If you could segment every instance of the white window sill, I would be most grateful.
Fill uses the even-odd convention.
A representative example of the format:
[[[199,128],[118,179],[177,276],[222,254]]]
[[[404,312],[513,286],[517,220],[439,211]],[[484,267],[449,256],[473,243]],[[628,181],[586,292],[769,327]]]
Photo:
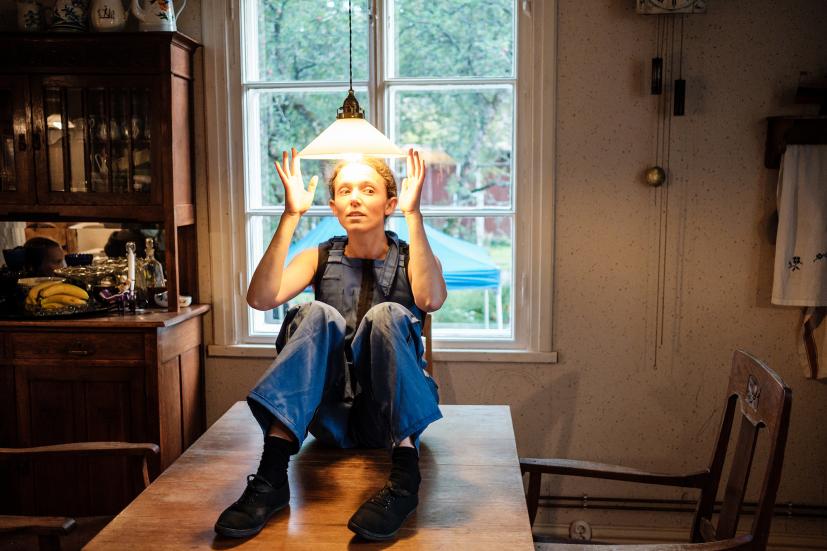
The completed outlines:
[[[557,363],[557,352],[539,352],[496,350],[434,349],[433,354],[435,362],[478,363],[518,363],[551,364]],[[262,358],[275,358],[275,350],[274,345],[240,344],[234,345],[208,345],[207,351],[208,357]]]

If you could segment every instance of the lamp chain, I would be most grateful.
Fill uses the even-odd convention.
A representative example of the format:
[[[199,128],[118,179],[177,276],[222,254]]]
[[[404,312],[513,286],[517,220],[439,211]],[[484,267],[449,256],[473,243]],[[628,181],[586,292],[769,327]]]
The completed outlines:
[[[348,12],[349,34],[349,91],[353,93],[352,82],[352,4],[352,0],[348,0]]]

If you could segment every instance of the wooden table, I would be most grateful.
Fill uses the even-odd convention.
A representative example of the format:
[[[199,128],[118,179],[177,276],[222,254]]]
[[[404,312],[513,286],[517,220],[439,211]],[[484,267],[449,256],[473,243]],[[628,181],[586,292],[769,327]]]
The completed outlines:
[[[243,541],[216,536],[212,527],[220,512],[241,495],[247,474],[255,472],[261,451],[262,434],[244,402],[237,403],[151,485],[89,543],[87,549],[194,549],[198,548],[289,549],[343,549],[348,548],[451,549],[533,550],[509,407],[505,406],[440,406],[445,417],[428,428],[422,438],[420,467],[422,475],[419,508],[392,543],[369,543],[356,537],[346,526],[348,519],[361,503],[381,487],[390,471],[389,454],[382,450],[342,450],[325,448],[310,436],[298,456],[291,461],[289,473],[292,496],[290,507],[276,514],[258,536]]]

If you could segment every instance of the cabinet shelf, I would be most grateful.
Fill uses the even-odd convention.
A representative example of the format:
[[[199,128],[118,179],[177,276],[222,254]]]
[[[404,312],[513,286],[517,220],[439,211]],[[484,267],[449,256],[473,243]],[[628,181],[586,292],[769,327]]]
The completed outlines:
[[[149,33],[102,33],[73,35],[52,33],[0,33],[0,48],[16,53],[0,60],[0,116],[11,120],[13,131],[2,144],[0,192],[0,220],[112,221],[160,224],[164,226],[168,290],[171,298],[185,293],[198,302],[195,250],[192,86],[192,58],[198,43],[178,32],[153,32]],[[169,300],[171,312],[177,310],[177,300]],[[89,191],[93,180],[96,188],[107,191]],[[107,56],[95,55],[106,50]]]

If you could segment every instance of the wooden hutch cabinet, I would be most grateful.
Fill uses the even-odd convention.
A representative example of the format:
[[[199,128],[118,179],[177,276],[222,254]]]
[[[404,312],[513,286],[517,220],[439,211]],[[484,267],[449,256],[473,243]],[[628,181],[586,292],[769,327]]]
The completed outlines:
[[[193,145],[193,54],[198,44],[179,32],[139,33],[0,33],[0,48],[6,53],[0,61],[0,220],[35,221],[109,221],[153,224],[163,228],[169,312],[152,311],[142,315],[111,315],[100,319],[0,321],[0,448],[95,440],[151,441],[162,447],[155,475],[178,457],[204,430],[202,319],[209,307],[197,304]],[[104,514],[119,510],[135,493],[125,464],[106,467],[96,461],[57,464],[53,461],[19,466],[0,465],[0,494],[12,497],[0,500],[0,512],[74,514]],[[52,484],[64,489],[74,482],[68,503],[48,502],[41,497]],[[178,307],[178,294],[192,295],[194,304],[186,309]]]
[[[193,177],[192,55],[198,44],[180,33],[152,33],[26,34],[12,33],[0,34],[0,48],[8,53],[0,62],[0,220],[82,220],[161,223],[165,231],[167,287],[171,298],[181,293],[196,297],[195,228]],[[169,300],[170,310],[177,309],[177,300]]]

